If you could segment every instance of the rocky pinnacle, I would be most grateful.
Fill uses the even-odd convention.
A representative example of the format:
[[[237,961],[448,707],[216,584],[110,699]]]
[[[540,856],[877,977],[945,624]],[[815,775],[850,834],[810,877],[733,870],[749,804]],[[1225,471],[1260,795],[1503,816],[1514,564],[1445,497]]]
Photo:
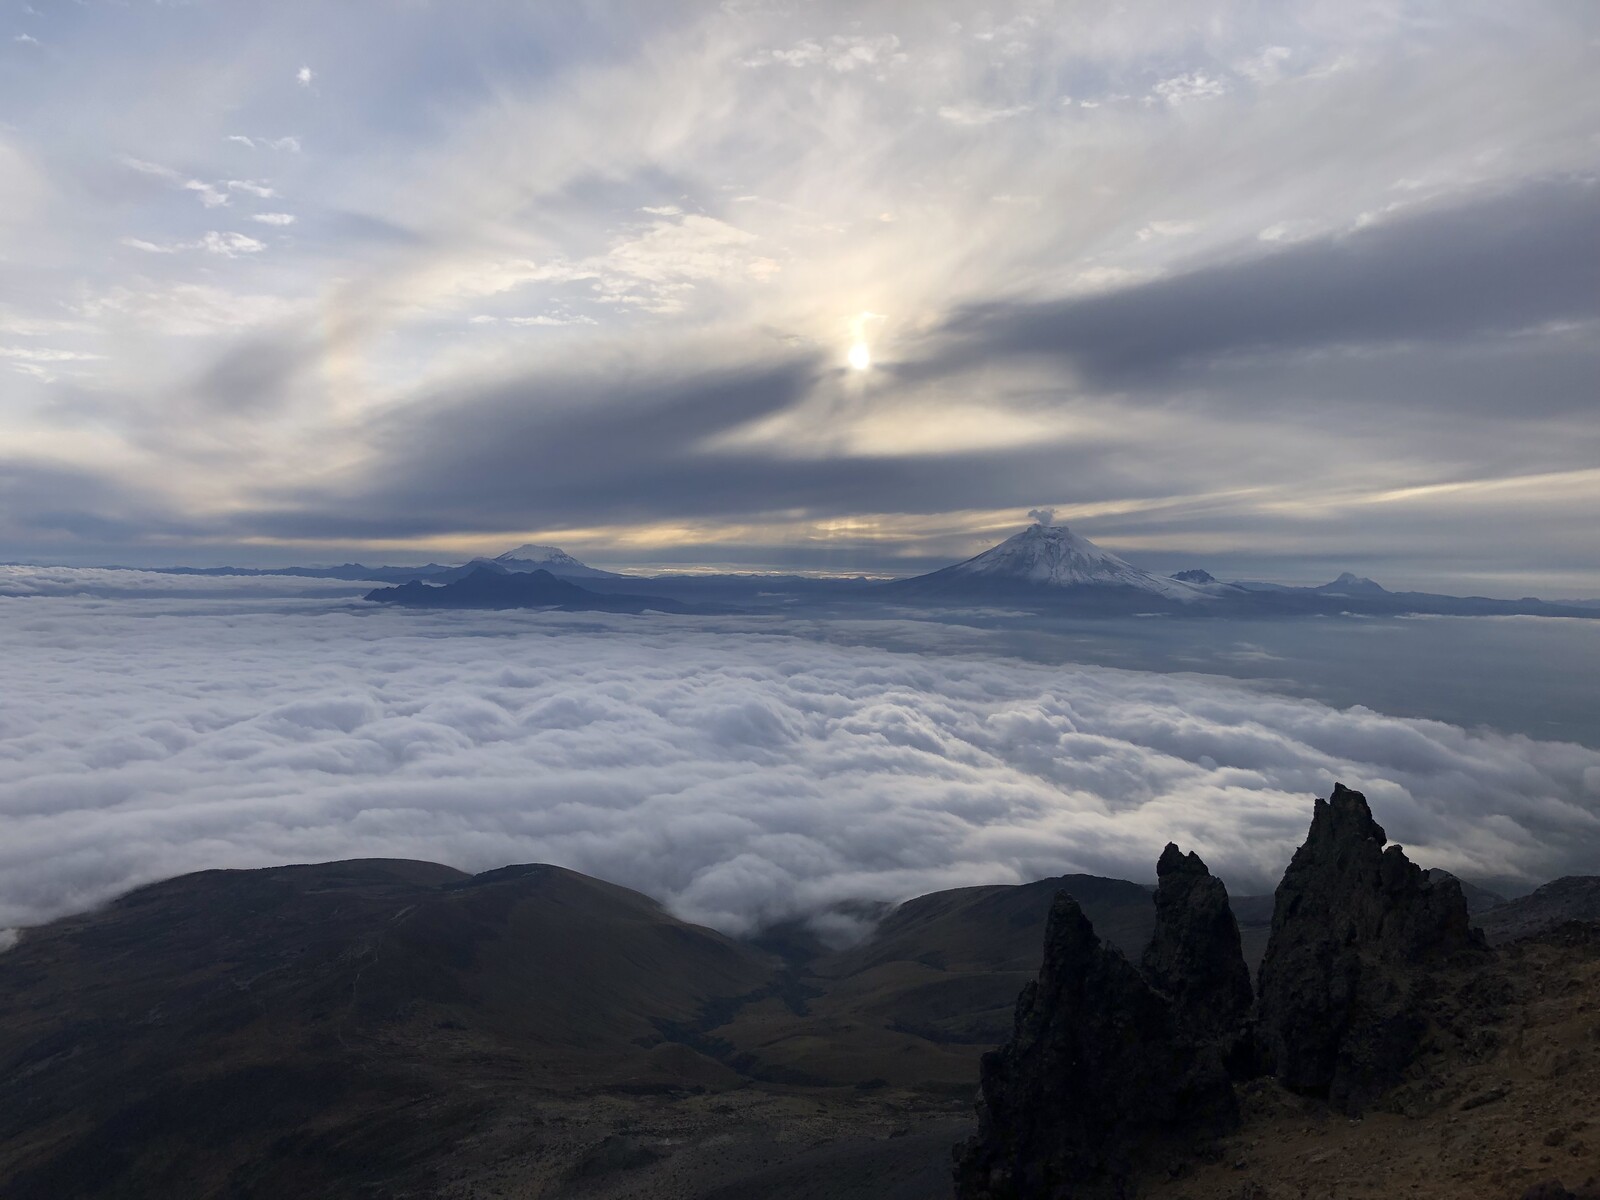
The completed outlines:
[[[1181,1032],[1173,1002],[1155,988],[1117,950],[1101,942],[1075,901],[1058,892],[1048,919],[1041,973],[1019,995],[1012,1039],[982,1060],[979,1134],[957,1153],[956,1180],[960,1200],[1117,1200],[1126,1195],[1140,1150],[1159,1142],[1207,1136],[1232,1128],[1239,1118],[1229,1079],[1218,1054],[1195,1047]]]
[[[1141,963],[1147,979],[1172,1002],[1177,1033],[1197,1047],[1214,1047],[1237,1079],[1252,1073],[1251,1012],[1254,998],[1249,971],[1242,953],[1239,931],[1223,882],[1211,875],[1197,853],[1183,854],[1175,844],[1168,844],[1157,863],[1156,926]]]
[[[1439,969],[1455,957],[1483,954],[1483,940],[1471,930],[1461,887],[1452,877],[1430,881],[1397,845],[1389,846],[1363,795],[1337,783],[1329,800],[1316,800],[1311,827],[1276,891],[1272,930],[1259,977],[1258,1027],[1264,1061],[1287,1088],[1327,1098],[1338,1110],[1358,1113],[1401,1077],[1421,1046]]]

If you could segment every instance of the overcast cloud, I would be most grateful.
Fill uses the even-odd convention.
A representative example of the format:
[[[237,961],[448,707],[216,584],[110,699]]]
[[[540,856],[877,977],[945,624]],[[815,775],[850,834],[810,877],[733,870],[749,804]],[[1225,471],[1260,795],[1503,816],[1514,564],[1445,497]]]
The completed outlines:
[[[1167,839],[1198,850],[1238,891],[1268,890],[1305,831],[1312,798],[1338,780],[1365,789],[1387,830],[1425,864],[1532,884],[1600,861],[1600,750],[1327,707],[1212,679],[826,644],[776,621],[398,612],[322,601],[174,600],[152,592],[142,601],[39,597],[0,599],[0,656],[8,666],[0,713],[0,927],[28,924],[82,908],[136,884],[190,870],[364,856],[413,857],[479,870],[519,861],[551,861],[644,890],[684,916],[736,932],[788,916],[816,917],[848,898],[899,899],[946,886],[1027,880],[1072,870],[1147,880]],[[940,626],[897,627],[904,644],[939,649]]]
[[[728,3],[560,5],[88,2],[6,7],[0,81],[0,557],[74,563],[453,558],[536,539],[603,563],[710,561],[843,569],[912,570],[971,554],[1039,505],[1135,560],[1239,574],[1320,578],[1350,567],[1392,583],[1504,594],[1600,594],[1598,533],[1600,426],[1594,415],[1600,9],[1561,1],[1415,0],[1159,3]]]

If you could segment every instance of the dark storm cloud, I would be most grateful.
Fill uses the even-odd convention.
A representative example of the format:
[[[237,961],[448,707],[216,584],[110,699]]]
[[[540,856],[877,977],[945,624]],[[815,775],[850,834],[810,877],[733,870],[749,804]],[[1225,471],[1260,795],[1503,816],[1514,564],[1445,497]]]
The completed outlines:
[[[196,401],[209,414],[257,414],[284,406],[293,399],[295,382],[302,372],[315,363],[315,356],[320,347],[313,338],[279,334],[267,334],[250,337],[229,348],[201,373],[192,390]]]
[[[1217,422],[1207,435],[1225,444],[1229,419],[1269,411],[1313,437],[1328,431],[1357,451],[1370,439],[1383,452],[1425,436],[1440,464],[1485,464],[1482,431],[1419,429],[1404,413],[1452,406],[1506,419],[1569,415],[1587,405],[1594,358],[1584,339],[1561,335],[1484,338],[1600,313],[1589,248],[1600,243],[1596,188],[1577,181],[1551,181],[1451,208],[1395,217],[1376,226],[1106,294],[1042,303],[1000,303],[966,309],[933,336],[926,358],[890,369],[891,390],[952,379],[977,366],[1033,355],[1065,357],[1095,385],[1123,388],[1122,404],[1155,412],[1178,405]],[[517,376],[456,395],[425,397],[369,431],[375,455],[364,480],[343,494],[288,493],[241,518],[240,530],[281,536],[410,536],[564,521],[729,516],[799,508],[816,515],[1018,505],[1045,495],[1059,502],[1105,501],[1147,494],[1168,453],[1146,441],[1103,434],[1076,436],[1071,443],[929,453],[817,454],[770,445],[715,446],[717,437],[790,410],[839,380],[817,358],[800,355],[782,362],[699,369],[678,362],[650,370]],[[1593,441],[1579,430],[1567,442],[1569,463],[1538,443],[1531,459],[1508,437],[1488,457],[1505,470],[1570,468],[1586,463]],[[1296,370],[1282,354],[1349,349]],[[1052,407],[1077,402],[1065,387],[1038,402]],[[1180,474],[1165,477],[1178,491],[1193,484]],[[1180,397],[1170,377],[1184,368]]]
[[[1422,343],[1328,351],[1290,374],[1278,360],[1235,357],[1209,363],[1186,376],[1186,389],[1202,391],[1217,408],[1281,409],[1286,417],[1301,408],[1337,409],[1347,416],[1363,420],[1378,417],[1394,432],[1396,422],[1406,422],[1408,408],[1421,407],[1420,419],[1433,421],[1430,409],[1444,406],[1482,422],[1526,424],[1530,420],[1560,420],[1593,412],[1595,381],[1600,378],[1600,348],[1589,328],[1571,328],[1504,337],[1484,337],[1440,353],[1438,346]],[[1556,443],[1538,446],[1541,462],[1550,463],[1568,449]],[[1477,439],[1476,451],[1493,453],[1507,449]]]
[[[353,536],[390,537],[477,530],[564,520],[743,516],[800,507],[821,515],[876,510],[928,511],[947,504],[953,494],[981,502],[1012,503],[1020,487],[1060,486],[1062,450],[1045,448],[924,455],[784,453],[782,446],[725,447],[714,439],[790,409],[827,384],[827,370],[810,356],[784,362],[704,371],[641,371],[623,379],[606,376],[523,377],[453,397],[431,397],[373,429],[374,457],[359,488],[342,494],[294,493],[240,518],[239,530],[285,537]],[[1083,499],[1138,493],[1138,472],[1106,443],[1088,439],[1073,452],[1083,458],[1077,494]]]
[[[797,360],[698,373],[677,371],[623,379],[568,374],[518,377],[449,397],[429,397],[383,420],[369,432],[375,456],[359,491],[342,495],[285,495],[290,504],[246,517],[250,527],[289,537],[338,535],[385,536],[497,527],[536,514],[577,514],[596,504],[616,516],[682,511],[670,503],[674,491],[700,496],[698,503],[712,508],[750,506],[749,464],[693,478],[685,471],[704,439],[787,408],[808,392],[819,368],[813,360]]]
[[[160,505],[102,472],[87,468],[25,460],[0,459],[0,526],[17,544],[58,539],[63,535],[89,541],[116,541],[136,538],[151,532],[192,532],[196,527],[171,515]]]
[[[1550,180],[1447,208],[1396,216],[1367,227],[1234,262],[1219,264],[1105,294],[1043,302],[1001,301],[973,306],[954,316],[941,332],[952,344],[932,347],[927,362],[909,368],[916,374],[938,373],[958,366],[1017,354],[1067,357],[1091,382],[1113,387],[1166,376],[1193,364],[1233,354],[1277,353],[1346,345],[1381,345],[1418,341],[1451,346],[1556,320],[1600,316],[1600,287],[1596,286],[1596,250],[1600,245],[1600,188],[1584,180]]]
[[[347,497],[310,494],[298,507],[260,510],[238,517],[234,530],[289,538],[338,536],[380,538],[498,530],[564,522],[686,518],[744,518],[801,508],[818,519],[870,511],[925,512],[957,495],[963,503],[1004,506],[1043,489],[1079,502],[1141,495],[1146,485],[1134,470],[1088,445],[1066,455],[1058,448],[910,457],[784,458],[761,452],[701,452],[685,445],[631,465],[625,460],[592,465],[554,463],[535,469],[505,466],[463,447],[440,444],[438,457],[410,474],[383,482],[370,493]],[[1063,465],[1075,466],[1074,478],[1063,479]],[[398,474],[386,463],[382,475]]]

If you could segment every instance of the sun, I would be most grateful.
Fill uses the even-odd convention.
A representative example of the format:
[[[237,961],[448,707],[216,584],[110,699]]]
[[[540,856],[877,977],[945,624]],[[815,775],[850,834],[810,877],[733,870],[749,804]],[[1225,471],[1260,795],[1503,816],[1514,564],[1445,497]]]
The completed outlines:
[[[852,345],[848,353],[847,360],[850,367],[858,371],[866,371],[871,365],[872,360],[869,346],[863,341],[858,341]]]

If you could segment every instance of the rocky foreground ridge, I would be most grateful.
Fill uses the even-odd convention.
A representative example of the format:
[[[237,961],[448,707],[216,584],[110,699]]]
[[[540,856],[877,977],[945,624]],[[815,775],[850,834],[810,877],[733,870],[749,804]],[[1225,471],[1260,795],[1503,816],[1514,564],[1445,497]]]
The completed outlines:
[[[865,942],[830,950],[797,924],[738,940],[680,921],[645,896],[553,866],[529,864],[469,875],[439,864],[382,860],[201,872],[142,887],[100,908],[29,930],[0,956],[0,1195],[9,1200],[183,1198],[372,1200],[925,1200],[951,1196],[950,1145],[973,1134],[972,1095],[985,1055],[1007,1042],[986,1082],[992,1101],[977,1162],[999,1186],[1008,1164],[1043,1165],[1026,1186],[1070,1167],[1078,1196],[1136,1192],[1145,1200],[1514,1200],[1552,1180],[1576,1196],[1600,1167],[1600,982],[1600,879],[1568,877],[1512,902],[1466,889],[1490,948],[1462,946],[1448,879],[1413,876],[1349,792],[1324,805],[1280,896],[1230,896],[1197,857],[1170,847],[1158,866],[1159,887],[1083,875],[934,892],[880,913]],[[1264,1015],[1250,978],[1270,952],[1287,995]],[[1308,1040],[1300,1027],[1329,1019],[1349,1033],[1328,1044]],[[1306,1007],[1299,982],[1339,978],[1318,1007]],[[1317,1080],[1284,1086],[1282,1046]],[[1062,1081],[1105,1080],[1090,1102]]]
[[[957,1163],[958,1194],[966,1200],[1020,1200],[1025,1197],[1073,1196],[1096,1200],[1120,1197],[1135,1168],[1135,1156],[1153,1143],[1224,1133],[1239,1124],[1227,1063],[1247,1019],[1248,981],[1237,930],[1221,886],[1193,853],[1184,857],[1170,844],[1160,861],[1156,932],[1143,972],[1098,937],[1076,901],[1062,891],[1049,914],[1041,973],[1019,995],[1013,1039],[983,1058],[979,1132]]]
[[[1292,1107],[1294,1097],[1353,1122],[1377,1108],[1426,1109],[1438,1082],[1415,1069],[1428,1061],[1485,1061],[1499,1046],[1495,1028],[1512,996],[1511,984],[1483,933],[1471,925],[1461,885],[1449,875],[1424,873],[1387,839],[1362,794],[1337,784],[1328,800],[1316,800],[1311,828],[1275,892],[1271,929],[1254,996],[1227,892],[1196,856],[1169,844],[1159,863],[1155,931],[1139,968],[1098,937],[1076,903],[1063,891],[1050,912],[1040,973],[1019,995],[1012,1038],[982,1059],[978,1134],[955,1153],[958,1200],[1121,1200],[1139,1193],[1155,1162],[1182,1178],[1191,1163],[1218,1159],[1221,1139],[1241,1126],[1240,1094],[1262,1096],[1264,1084]],[[1572,1194],[1555,1178],[1527,1193],[1557,1200]],[[1280,1194],[1236,1184],[1227,1195],[1255,1199]],[[1468,1111],[1506,1098],[1504,1086],[1464,1105]],[[1573,924],[1569,937],[1599,941],[1594,925]],[[1562,1145],[1569,1131],[1559,1122],[1548,1134],[1551,1147]]]

